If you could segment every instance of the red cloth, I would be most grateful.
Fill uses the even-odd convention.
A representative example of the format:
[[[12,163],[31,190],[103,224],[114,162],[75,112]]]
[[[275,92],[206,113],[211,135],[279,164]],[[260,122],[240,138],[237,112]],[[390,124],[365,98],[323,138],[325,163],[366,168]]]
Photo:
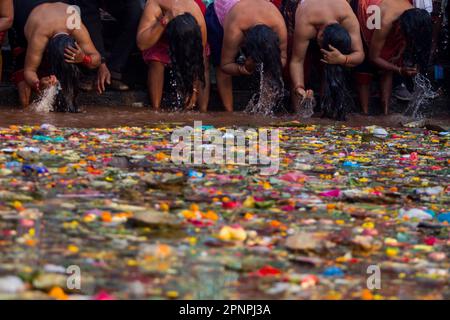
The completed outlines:
[[[405,39],[403,35],[398,22],[395,22],[393,27],[389,34],[381,53],[381,57],[387,61],[400,64],[402,59],[401,55],[405,45]],[[368,18],[372,15],[367,14],[367,8],[373,5],[377,6],[381,5],[383,0],[359,0],[358,5],[358,19],[360,23],[361,28],[364,42],[369,49],[371,44],[372,39],[375,29],[369,29],[367,25]],[[409,1],[412,3],[412,0]]]
[[[281,9],[282,4],[282,0],[269,0],[279,9]]]
[[[164,33],[161,38],[155,45],[150,48],[143,51],[142,53],[144,62],[148,64],[153,61],[161,62],[165,65],[169,65],[171,62],[169,54],[169,45],[166,38]],[[204,17],[206,11],[206,7],[202,0],[194,0],[197,4],[202,12]],[[210,53],[209,45],[205,49],[208,57]]]

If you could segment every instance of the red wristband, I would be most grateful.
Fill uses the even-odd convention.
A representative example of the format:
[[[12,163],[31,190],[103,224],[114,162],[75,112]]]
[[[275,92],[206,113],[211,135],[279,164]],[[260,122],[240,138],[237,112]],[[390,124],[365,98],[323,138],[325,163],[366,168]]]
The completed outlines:
[[[85,55],[83,59],[82,64],[86,66],[90,66],[92,63],[92,57],[89,55]]]

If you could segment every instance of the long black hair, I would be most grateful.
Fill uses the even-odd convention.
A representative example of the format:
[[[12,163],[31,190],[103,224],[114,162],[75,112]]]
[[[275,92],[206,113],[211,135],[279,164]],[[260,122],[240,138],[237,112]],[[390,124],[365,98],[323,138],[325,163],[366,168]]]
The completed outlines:
[[[324,71],[324,88],[321,106],[325,116],[337,119],[338,120],[345,120],[347,112],[349,112],[353,105],[353,100],[347,85],[347,71],[342,65],[337,65],[325,64]],[[323,49],[328,50],[330,45],[338,49],[341,53],[346,55],[351,53],[351,38],[347,30],[337,23],[326,26],[325,30],[324,28],[323,37],[321,45]]]
[[[80,71],[77,65],[68,63],[65,60],[64,52],[67,47],[75,47],[75,40],[70,36],[66,34],[58,34],[49,40],[47,47],[47,58],[51,74],[55,75],[61,87],[57,94],[54,107],[54,111],[61,112],[78,112],[78,108],[76,103],[76,99],[78,94],[78,84],[80,75]]]
[[[290,36],[294,34],[295,30],[295,18],[297,9],[300,2],[300,0],[283,0],[281,5],[280,10],[285,20],[288,32]]]
[[[178,93],[181,94],[185,102],[189,101],[193,94],[194,82],[199,81],[204,85],[205,81],[204,51],[201,30],[199,24],[192,14],[185,13],[172,19],[167,26],[166,33],[169,43],[169,55],[171,59],[172,66],[175,76]]]
[[[430,14],[424,9],[413,8],[405,11],[399,18],[401,29],[406,39],[406,47],[404,53],[404,62],[410,65],[418,65],[420,73],[425,73],[429,63],[431,53],[432,41],[432,30],[433,28]]]
[[[283,87],[282,78],[282,66],[280,44],[280,40],[278,34],[272,29],[266,25],[257,25],[246,31],[245,38],[243,48],[244,52],[247,58],[252,58],[256,65],[262,65],[263,67],[264,76],[266,76],[279,88]]]

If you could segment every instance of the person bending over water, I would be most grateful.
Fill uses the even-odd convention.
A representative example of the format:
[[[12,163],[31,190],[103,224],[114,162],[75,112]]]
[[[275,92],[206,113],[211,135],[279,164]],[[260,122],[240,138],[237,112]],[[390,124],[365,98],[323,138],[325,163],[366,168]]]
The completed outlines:
[[[211,47],[212,60],[216,70],[218,90],[226,111],[233,111],[232,76],[249,76],[255,71],[258,64],[262,64],[264,76],[272,79],[277,86],[282,87],[282,67],[286,62],[287,36],[286,26],[283,18],[276,6],[267,0],[217,0],[209,6],[206,13],[206,21],[208,29],[208,41]],[[241,48],[246,58],[245,64],[239,64],[235,62]]]
[[[175,0],[154,0],[147,2],[138,30],[137,39],[138,46],[143,52],[144,61],[149,65],[148,78],[148,87],[152,106],[156,111],[160,109],[163,92],[164,76],[165,67],[170,65],[174,73],[177,92],[182,98],[186,109],[194,108],[198,100],[199,108],[203,113],[207,110],[209,95],[209,74],[206,63],[208,54],[206,27],[203,13],[205,8],[201,0],[187,0],[183,1]]]
[[[56,111],[63,111],[78,112],[75,101],[78,86],[77,82],[79,74],[78,64],[90,68],[97,68],[100,63],[100,56],[93,44],[85,26],[81,23],[81,18],[76,19],[80,22],[79,28],[70,28],[68,22],[69,16],[76,18],[75,13],[71,11],[68,4],[62,2],[38,0],[14,0],[15,16],[13,27],[15,31],[15,46],[13,50],[15,55],[15,71],[12,78],[18,87],[20,100],[23,107],[27,107],[30,102],[31,90],[38,92],[58,83],[62,87],[56,98]]]
[[[344,68],[356,67],[364,60],[364,52],[360,32],[359,22],[347,0],[287,0],[284,4],[282,9],[288,25],[294,26],[292,57],[289,65],[293,94],[293,105],[298,106],[301,100],[313,97],[313,91],[307,87],[305,79],[309,77],[306,71],[310,67],[307,62],[307,52],[311,41],[316,40],[321,49],[323,57],[321,61],[324,65],[324,75],[322,83],[322,108],[326,115],[340,120],[344,120],[349,107],[352,103],[346,81]]]
[[[392,90],[392,81],[394,72],[402,76],[415,76],[418,72],[425,73],[429,62],[432,44],[432,18],[426,10],[414,8],[410,0],[356,0],[354,4],[360,23],[364,41],[368,51],[368,60],[358,70],[357,79],[360,102],[364,113],[367,114],[369,109],[370,87],[372,75],[371,64],[380,72],[380,79],[381,101],[383,112],[387,115],[389,111],[389,106]],[[371,5],[380,8],[381,28],[370,28],[368,22],[373,14],[368,9]]]

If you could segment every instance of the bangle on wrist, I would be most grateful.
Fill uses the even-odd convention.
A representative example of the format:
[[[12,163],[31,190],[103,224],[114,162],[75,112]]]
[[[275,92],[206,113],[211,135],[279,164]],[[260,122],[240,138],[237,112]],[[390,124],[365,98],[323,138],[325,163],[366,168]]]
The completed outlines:
[[[349,58],[348,55],[345,55],[345,58],[344,67],[347,66]]]

